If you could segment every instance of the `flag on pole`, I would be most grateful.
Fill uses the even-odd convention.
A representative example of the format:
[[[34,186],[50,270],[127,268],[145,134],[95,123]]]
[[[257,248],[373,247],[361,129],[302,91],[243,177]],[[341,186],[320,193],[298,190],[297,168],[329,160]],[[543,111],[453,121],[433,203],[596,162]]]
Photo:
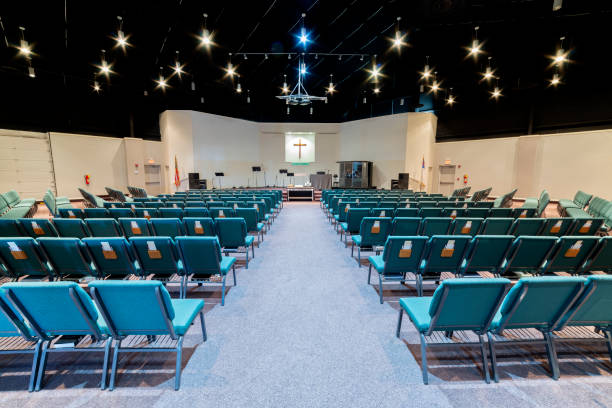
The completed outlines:
[[[175,174],[174,181],[175,185],[177,188],[178,189],[181,183],[180,180],[179,172],[178,168],[178,164],[176,154],[175,156]]]
[[[426,168],[425,167],[425,163],[424,156],[423,154],[422,163],[422,169]]]

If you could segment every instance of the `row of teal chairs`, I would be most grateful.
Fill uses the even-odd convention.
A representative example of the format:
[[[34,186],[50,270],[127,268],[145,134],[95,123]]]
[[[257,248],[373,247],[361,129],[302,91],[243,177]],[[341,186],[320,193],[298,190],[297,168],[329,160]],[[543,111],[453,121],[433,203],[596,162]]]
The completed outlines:
[[[396,334],[400,338],[403,313],[407,314],[419,333],[421,345],[422,377],[424,383],[428,384],[427,346],[444,344],[445,348],[453,344],[465,347],[465,342],[449,342],[428,344],[427,338],[438,332],[453,340],[453,331],[471,331],[477,335],[481,353],[485,382],[490,383],[487,350],[484,337],[487,336],[494,382],[499,381],[496,353],[496,346],[523,342],[545,344],[552,378],[557,380],[560,375],[556,343],[576,338],[575,329],[595,326],[595,341],[606,344],[612,359],[612,276],[589,276],[588,278],[574,277],[522,278],[512,287],[508,279],[451,279],[443,281],[430,298],[401,298]],[[533,339],[521,334],[527,329],[531,329],[543,337]],[[563,337],[556,334],[567,333]]]
[[[15,219],[30,216],[37,211],[36,199],[22,199],[15,190],[11,190],[0,195],[0,219]]]
[[[109,389],[114,390],[119,353],[134,352],[176,352],[175,390],[180,389],[183,339],[192,324],[199,315],[203,341],[208,340],[203,311],[205,301],[198,299],[171,299],[166,289],[159,281],[94,281],[89,284],[90,295],[75,282],[20,282],[8,283],[0,287],[0,337],[14,338],[10,344],[13,348],[3,349],[3,354],[13,353],[18,354],[28,353],[33,355],[32,368],[28,387],[29,391],[40,390],[45,373],[48,354],[52,352],[103,352],[101,388],[106,389],[110,354],[113,349]],[[140,345],[146,342],[148,346],[129,347],[121,344],[129,338],[141,335],[142,341],[133,342]],[[61,340],[61,338],[76,338],[72,344]],[[62,348],[56,347],[58,339],[62,344]]]
[[[430,237],[424,236],[391,236],[387,238],[382,249],[382,254],[369,256],[368,285],[374,268],[379,274],[379,290],[380,302],[383,302],[382,281],[406,281],[408,272],[416,276],[417,296],[423,296],[423,279],[439,281],[442,273],[447,272],[463,277],[467,275],[476,275],[480,272],[488,272],[495,276],[520,277],[526,274],[539,276],[547,274],[564,273],[577,275],[598,272],[612,273],[612,237],[586,237],[578,236],[544,237],[501,235],[478,235],[474,237],[455,235],[435,235]]]
[[[228,255],[232,252],[232,248],[222,248],[217,237],[174,237],[132,237],[128,239],[121,237],[93,238],[84,238],[80,240],[76,238],[0,238],[0,272],[13,280],[27,279],[70,280],[80,280],[84,278],[113,279],[124,279],[134,276],[141,279],[152,278],[166,282],[172,282],[176,274],[179,278],[179,297],[184,299],[189,283],[209,282],[212,275],[220,275],[222,288],[222,304],[224,306],[226,278],[231,269],[236,284],[235,266],[236,258]]]

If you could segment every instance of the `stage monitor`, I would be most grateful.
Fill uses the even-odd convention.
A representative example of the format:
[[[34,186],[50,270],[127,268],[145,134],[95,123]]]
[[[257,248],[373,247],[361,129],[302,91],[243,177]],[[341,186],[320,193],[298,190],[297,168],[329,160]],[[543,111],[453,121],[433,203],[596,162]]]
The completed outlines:
[[[294,173],[287,173],[287,176],[290,177],[294,177]]]
[[[261,167],[259,166],[253,166],[252,169],[253,172],[259,172],[261,171]]]
[[[288,170],[286,169],[279,169],[279,173],[282,174],[287,174]]]
[[[224,173],[222,172],[215,172],[215,176],[218,177],[223,177],[224,175]]]

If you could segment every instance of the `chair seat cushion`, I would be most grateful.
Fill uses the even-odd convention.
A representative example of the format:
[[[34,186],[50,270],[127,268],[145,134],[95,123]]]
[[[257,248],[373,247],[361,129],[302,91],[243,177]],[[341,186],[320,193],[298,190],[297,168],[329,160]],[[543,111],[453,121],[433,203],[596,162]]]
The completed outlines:
[[[571,208],[566,208],[566,211],[569,216],[573,218],[592,218],[588,213],[581,209],[573,207],[569,207]]]
[[[522,207],[521,208],[529,209],[538,207],[538,199],[536,198],[526,198],[524,203]]]
[[[339,219],[339,215],[334,215],[334,218],[337,222]]]
[[[341,224],[340,222],[340,226],[342,230],[346,231],[348,228],[348,223],[346,222],[342,222]]]
[[[246,237],[245,238],[245,246],[249,247],[250,246],[252,245],[254,241],[254,237],[252,236],[248,236]]]
[[[27,215],[30,210],[31,207],[24,207],[20,208],[16,207],[11,209],[6,213],[2,215],[3,218],[14,219],[23,218]]]
[[[194,319],[195,319],[204,306],[204,300],[200,299],[171,299],[171,302],[174,309],[175,315],[173,322],[174,329],[177,335],[185,335]]]
[[[256,231],[261,231],[263,229],[264,225],[263,223],[257,223],[256,229],[258,230]]]
[[[369,256],[368,259],[369,261],[372,265],[378,272],[379,273],[383,273],[384,271],[385,261],[384,263],[383,256],[381,255],[375,255],[373,256]]]
[[[429,313],[429,308],[433,297],[414,297],[410,298],[400,298],[400,306],[404,309],[419,332],[426,332],[429,328],[431,321],[431,317]]]
[[[220,264],[220,269],[222,274],[225,275],[231,268],[234,263],[235,263],[236,259],[235,257],[223,256],[222,257]]]
[[[28,208],[32,207],[35,203],[35,200],[33,199],[25,199],[16,204],[15,204],[11,207],[16,208]]]
[[[566,199],[560,199],[558,203],[559,206],[563,208],[579,208],[581,207],[572,200]]]
[[[360,246],[362,241],[362,237],[359,235],[353,235],[352,237],[352,241],[353,241],[355,245]]]

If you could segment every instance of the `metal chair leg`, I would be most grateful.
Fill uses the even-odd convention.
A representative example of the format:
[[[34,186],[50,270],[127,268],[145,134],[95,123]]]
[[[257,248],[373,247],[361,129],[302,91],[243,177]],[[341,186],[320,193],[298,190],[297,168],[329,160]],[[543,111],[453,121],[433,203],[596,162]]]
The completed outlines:
[[[222,295],[221,306],[224,306],[225,295],[226,279],[226,275],[224,275],[222,281]]]
[[[35,391],[39,391],[41,388],[42,379],[44,375],[46,367],[47,360],[48,354],[49,341],[45,341],[42,345],[42,352],[40,358],[38,371],[36,381],[35,387]]]
[[[604,334],[606,338],[606,342],[611,361],[612,359],[612,330],[610,329],[609,329],[605,331]]]
[[[380,304],[383,304],[383,289],[382,278],[382,274],[379,273],[379,290]]]
[[[486,349],[482,335],[478,334],[479,339],[481,352],[483,365],[483,369],[485,377],[485,381],[488,385],[490,382],[490,375],[488,365],[488,359]]]
[[[248,269],[249,259],[249,252],[247,247],[246,252],[246,269]]]
[[[354,243],[353,241],[351,248],[351,257],[355,256],[354,255]]]
[[[235,267],[236,266],[232,265],[232,270],[234,282],[234,286],[236,286],[236,278]]]
[[[369,265],[368,276],[368,280],[367,282],[369,286],[371,283],[371,278],[372,264]]]
[[[29,381],[28,390],[30,392],[34,391],[36,377],[37,377],[38,370],[40,362],[40,354],[41,348],[43,341],[39,339],[36,344],[34,353],[30,377]]]
[[[102,373],[101,385],[101,389],[104,390],[106,387],[106,383],[108,372],[108,363],[110,352],[112,342],[112,338],[108,338],[106,341],[104,349],[104,359]]]
[[[203,338],[203,342],[206,342],[207,340],[207,333],[206,328],[204,314],[202,310],[200,313],[200,316],[201,326]]]
[[[178,391],[180,387],[181,374],[182,362],[182,352],[183,336],[179,336],[177,346],[176,366],[175,381],[175,391]]]
[[[252,253],[252,257],[253,259],[255,258],[254,249],[254,244],[251,244]]]
[[[360,268],[361,266],[361,253],[360,246],[358,246],[358,262]]]
[[[491,356],[491,360],[492,370],[494,382],[498,383],[499,381],[497,367],[496,354],[494,340],[492,334],[489,332],[487,332],[488,341],[489,345],[489,349]]]
[[[117,340],[115,344],[115,350],[113,355],[113,359],[112,363],[110,380],[109,387],[110,391],[114,390],[115,380],[117,368],[117,363],[121,341],[122,340]]]
[[[400,336],[400,332],[402,323],[403,313],[403,308],[400,308],[396,332],[396,337],[399,338]]]
[[[552,377],[554,380],[558,380],[560,375],[555,345],[552,337],[551,333],[543,333],[546,340],[546,344],[547,352],[552,373]]]
[[[422,375],[424,384],[428,385],[428,368],[427,363],[426,348],[427,346],[424,334],[420,332],[421,343],[421,347],[422,369]]]

